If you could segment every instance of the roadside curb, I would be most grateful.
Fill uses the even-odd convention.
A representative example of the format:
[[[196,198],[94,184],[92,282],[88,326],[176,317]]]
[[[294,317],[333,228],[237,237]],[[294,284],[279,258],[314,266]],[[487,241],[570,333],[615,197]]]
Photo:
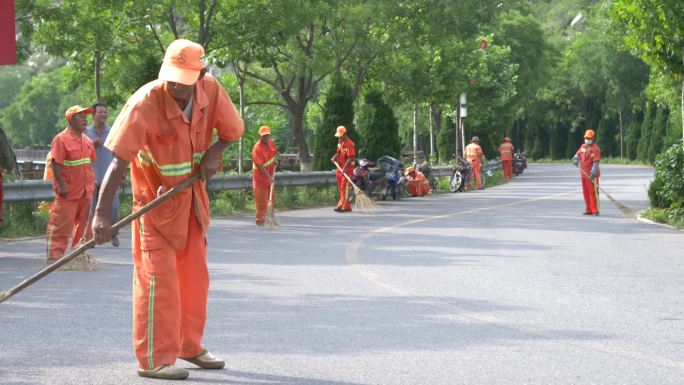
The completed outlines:
[[[677,231],[684,232],[684,230],[676,228],[677,227],[667,224],[653,221],[642,216],[642,214],[644,210],[638,212],[635,219],[639,222],[644,223],[655,225],[668,228]]]

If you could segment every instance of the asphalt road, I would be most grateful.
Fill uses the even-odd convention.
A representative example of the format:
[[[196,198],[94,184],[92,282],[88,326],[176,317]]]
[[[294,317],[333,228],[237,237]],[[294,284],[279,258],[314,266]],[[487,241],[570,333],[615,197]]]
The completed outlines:
[[[482,191],[441,195],[380,203],[377,213],[334,213],[331,207],[277,213],[282,226],[275,231],[256,227],[251,216],[214,219],[208,235],[211,287],[205,345],[228,363],[222,371],[192,370],[187,383],[264,385],[451,384],[684,384],[684,232],[636,221],[632,214],[648,206],[646,188],[654,170],[649,168],[603,165],[603,188],[625,208],[620,210],[602,195],[600,217],[581,216],[584,209],[577,170],[569,165],[533,165],[510,183]],[[148,384],[161,382],[137,377],[131,337],[131,280],[130,241],[127,233],[120,248],[102,247],[91,252],[103,263],[97,272],[56,272],[0,305],[0,384]],[[6,290],[42,267],[43,238],[0,244],[0,289]]]

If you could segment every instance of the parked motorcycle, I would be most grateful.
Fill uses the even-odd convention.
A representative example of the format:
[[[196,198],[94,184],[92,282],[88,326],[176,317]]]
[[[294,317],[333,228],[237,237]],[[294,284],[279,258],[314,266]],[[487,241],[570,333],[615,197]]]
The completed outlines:
[[[470,175],[472,171],[472,167],[468,161],[462,157],[455,157],[451,178],[450,176],[449,191],[454,192],[464,191],[465,187],[467,183],[470,179]]]
[[[379,167],[385,171],[388,184],[388,190],[387,194],[392,196],[393,199],[396,200],[403,196],[408,196],[405,186],[404,167],[403,162],[390,156],[383,156],[378,159]]]
[[[354,170],[352,174],[352,182],[363,191],[368,196],[385,200],[388,192],[388,183],[385,171],[381,168],[373,168],[375,163],[362,157],[357,164],[359,164]]]
[[[526,157],[524,152],[517,152],[513,154],[512,167],[513,174],[517,176],[523,173],[524,169],[527,167]]]

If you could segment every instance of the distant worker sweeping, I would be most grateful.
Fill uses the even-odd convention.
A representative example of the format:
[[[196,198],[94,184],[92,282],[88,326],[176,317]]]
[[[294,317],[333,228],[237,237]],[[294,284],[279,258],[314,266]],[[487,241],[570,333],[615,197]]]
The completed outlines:
[[[335,135],[338,139],[337,149],[335,154],[330,160],[336,164],[336,172],[337,184],[340,198],[334,211],[341,213],[352,211],[351,207],[349,190],[351,185],[350,178],[353,172],[355,164],[355,158],[356,154],[355,145],[347,135],[347,129],[343,126],[337,127]]]
[[[599,186],[600,172],[599,163],[601,159],[601,149],[594,143],[595,133],[592,129],[587,129],[584,135],[584,142],[578,150],[572,160],[573,165],[579,167],[584,200],[585,202],[585,210],[582,215],[591,215],[598,216],[600,207],[599,196]]]
[[[256,223],[259,227],[265,225],[267,220],[267,210],[274,210],[275,204],[275,188],[274,190],[276,160],[278,153],[275,143],[271,138],[271,132],[269,126],[261,126],[258,131],[259,139],[255,144],[252,151],[253,173],[253,183],[254,199],[256,211]],[[269,209],[269,201],[271,206]]]
[[[206,68],[201,58],[204,54],[203,46],[181,38],[173,42],[167,48],[158,79],[143,86],[130,98],[114,123],[105,145],[115,155],[103,182],[93,224],[95,240],[99,244],[110,241],[112,235],[109,221],[112,200],[130,163],[134,211],[138,210],[161,194],[197,174],[200,180],[133,222],[132,231],[132,250],[134,266],[133,313],[133,336],[139,376],[177,380],[188,378],[189,370],[174,365],[178,357],[205,369],[222,369],[226,362],[210,354],[202,345],[205,324],[209,281],[206,237],[210,216],[206,182],[216,172],[219,156],[229,143],[240,138],[243,132],[243,123],[225,90],[213,77],[205,76]],[[215,128],[218,140],[211,143]]]

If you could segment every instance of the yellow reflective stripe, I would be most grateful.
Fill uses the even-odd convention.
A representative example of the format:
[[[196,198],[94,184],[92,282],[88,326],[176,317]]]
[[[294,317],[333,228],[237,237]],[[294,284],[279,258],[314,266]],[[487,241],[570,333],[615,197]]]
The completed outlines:
[[[265,167],[267,167],[271,165],[275,160],[275,156],[265,162],[263,165]]]
[[[150,276],[150,284],[148,302],[148,336],[147,334],[148,342],[148,349],[147,354],[149,370],[155,368],[153,359],[154,345],[154,315],[155,285],[155,276]]]
[[[89,158],[84,158],[73,160],[64,160],[63,164],[64,166],[73,167],[81,165],[90,164],[92,160],[88,157]]]
[[[192,173],[192,167],[193,163],[199,163],[201,160],[204,154],[203,152],[195,153],[193,155],[193,161],[174,164],[161,165],[156,162],[148,151],[144,150],[140,150],[138,153],[138,158],[142,165],[150,167],[154,165],[159,169],[160,173],[164,176],[180,176]]]

